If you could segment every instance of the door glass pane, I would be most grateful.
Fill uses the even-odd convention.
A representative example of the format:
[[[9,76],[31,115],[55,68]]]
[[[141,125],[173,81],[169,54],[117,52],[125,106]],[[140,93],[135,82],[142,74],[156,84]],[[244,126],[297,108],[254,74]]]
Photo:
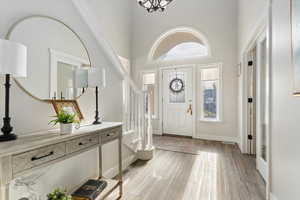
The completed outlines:
[[[185,74],[182,72],[171,72],[169,75],[169,102],[172,103],[184,103],[186,102],[185,85],[186,81],[185,80]],[[179,81],[175,81],[176,78]]]
[[[203,112],[204,116],[202,116],[206,119],[216,119],[217,117],[217,81],[203,81]]]

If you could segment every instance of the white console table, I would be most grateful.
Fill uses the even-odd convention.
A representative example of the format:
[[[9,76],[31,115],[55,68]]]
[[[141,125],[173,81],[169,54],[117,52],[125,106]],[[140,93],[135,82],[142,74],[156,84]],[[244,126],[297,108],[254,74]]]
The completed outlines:
[[[52,131],[41,132],[25,136],[21,136],[15,141],[0,143],[0,200],[10,200],[9,195],[9,185],[12,180],[37,169],[43,167],[56,163],[87,151],[94,148],[99,148],[99,178],[106,180],[108,184],[104,191],[99,196],[96,200],[104,199],[116,189],[119,187],[119,200],[122,196],[122,123],[104,122],[102,125],[96,125],[84,126],[77,130],[75,130],[73,134],[67,135],[60,135],[58,130]],[[118,140],[119,156],[119,175],[117,180],[111,179],[105,179],[102,175],[102,145],[114,140]]]

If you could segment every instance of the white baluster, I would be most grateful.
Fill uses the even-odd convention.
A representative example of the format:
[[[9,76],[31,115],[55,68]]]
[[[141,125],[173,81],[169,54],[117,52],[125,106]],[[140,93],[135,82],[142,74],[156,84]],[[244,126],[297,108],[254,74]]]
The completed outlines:
[[[135,108],[134,103],[134,92],[132,88],[131,93],[131,98],[130,96],[131,102],[131,120],[130,129],[133,130],[134,130],[134,106]]]
[[[140,133],[138,132],[139,130],[139,107],[138,94],[135,94],[135,129],[136,133]],[[136,134],[136,135],[140,136],[137,134]],[[140,137],[139,138],[140,140]]]
[[[145,94],[144,91],[141,97],[141,131],[142,139],[141,137],[142,141],[142,150],[145,150],[146,148],[146,126],[145,111]]]
[[[138,101],[138,127],[137,132],[138,130],[138,136],[140,140],[139,143],[139,149],[143,148],[142,147],[142,105],[141,100],[142,96],[140,95],[137,97]]]
[[[147,142],[147,149],[152,149],[153,147],[153,135],[152,118],[152,114],[151,101],[150,101],[152,93],[151,95],[151,93],[147,93],[148,99],[148,115],[147,132],[148,139]]]

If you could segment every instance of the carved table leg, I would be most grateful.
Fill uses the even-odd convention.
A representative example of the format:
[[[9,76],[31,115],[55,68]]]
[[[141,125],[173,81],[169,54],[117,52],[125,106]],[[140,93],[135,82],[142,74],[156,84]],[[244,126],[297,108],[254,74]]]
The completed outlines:
[[[6,156],[8,157],[1,157],[0,160],[0,200],[9,200],[9,184],[12,179],[12,160],[11,156]]]
[[[0,200],[9,200],[9,184],[5,185],[0,186]]]
[[[119,156],[118,154],[119,160],[119,179],[120,183],[119,188],[119,193],[120,199],[123,195],[123,174],[122,159],[122,132],[121,132],[119,137],[118,144],[118,152]]]
[[[102,144],[101,144],[98,149],[99,156],[98,160],[99,159],[98,161],[99,163],[98,162],[99,168],[98,171],[99,169],[98,173],[99,177],[97,178],[101,179],[103,175],[102,174]]]

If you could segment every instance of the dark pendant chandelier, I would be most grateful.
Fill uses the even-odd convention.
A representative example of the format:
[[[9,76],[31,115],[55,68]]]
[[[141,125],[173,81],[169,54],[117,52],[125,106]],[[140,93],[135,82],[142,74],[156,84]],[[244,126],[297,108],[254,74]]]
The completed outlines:
[[[174,0],[138,0],[139,5],[143,7],[150,13],[157,11],[161,11],[162,12],[166,9],[167,5],[171,3]]]

